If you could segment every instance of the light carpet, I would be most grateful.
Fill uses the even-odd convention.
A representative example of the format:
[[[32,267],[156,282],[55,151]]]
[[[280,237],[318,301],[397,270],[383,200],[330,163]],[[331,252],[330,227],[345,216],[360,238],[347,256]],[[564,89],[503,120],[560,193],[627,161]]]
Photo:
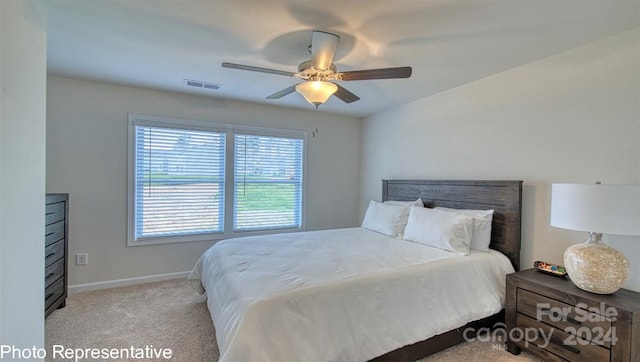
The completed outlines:
[[[196,294],[188,281],[182,279],[72,294],[67,299],[66,307],[55,311],[46,319],[45,338],[48,361],[61,361],[62,359],[53,359],[52,346],[56,345],[71,348],[124,349],[149,347],[171,349],[172,357],[170,361],[200,362],[218,360],[218,352],[214,329],[206,304],[205,297]],[[420,362],[461,361],[540,361],[525,353],[515,357],[493,343],[476,341],[471,343],[463,343],[439,353],[420,360]],[[150,358],[135,361],[155,361],[162,360]]]

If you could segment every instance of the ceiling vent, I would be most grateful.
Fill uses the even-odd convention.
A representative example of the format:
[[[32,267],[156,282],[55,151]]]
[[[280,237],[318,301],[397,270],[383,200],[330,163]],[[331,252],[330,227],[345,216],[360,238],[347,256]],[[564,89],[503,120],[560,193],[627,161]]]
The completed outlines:
[[[216,90],[220,89],[222,85],[220,84],[206,82],[194,80],[184,79],[184,85],[190,87],[199,88],[203,89]]]

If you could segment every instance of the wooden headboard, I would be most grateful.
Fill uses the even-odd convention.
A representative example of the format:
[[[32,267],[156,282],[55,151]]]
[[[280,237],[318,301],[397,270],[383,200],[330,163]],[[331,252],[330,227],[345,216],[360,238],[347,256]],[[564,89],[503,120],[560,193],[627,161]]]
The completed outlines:
[[[519,270],[521,241],[521,217],[522,181],[507,181],[441,180],[383,180],[382,201],[393,200],[409,201],[421,198],[426,206],[431,208],[438,206],[462,209],[494,209],[492,228],[492,234],[490,248],[501,252],[509,258],[516,271]]]

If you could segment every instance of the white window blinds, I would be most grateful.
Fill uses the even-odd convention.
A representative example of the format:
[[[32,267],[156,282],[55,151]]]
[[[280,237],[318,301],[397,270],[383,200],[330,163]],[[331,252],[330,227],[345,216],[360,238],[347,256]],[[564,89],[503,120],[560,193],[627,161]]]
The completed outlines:
[[[134,180],[135,194],[134,199],[135,239],[150,237],[190,235],[224,231],[224,201],[225,133],[138,125],[134,132],[135,172]]]
[[[301,228],[303,181],[303,139],[297,138],[277,137],[235,133],[234,179],[234,204],[233,227],[234,231],[287,228]]]

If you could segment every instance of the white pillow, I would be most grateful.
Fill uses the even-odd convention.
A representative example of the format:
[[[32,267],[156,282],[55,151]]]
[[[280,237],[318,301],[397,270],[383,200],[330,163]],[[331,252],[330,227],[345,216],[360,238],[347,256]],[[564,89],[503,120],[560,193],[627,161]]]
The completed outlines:
[[[419,197],[417,200],[413,201],[402,201],[392,200],[384,201],[383,204],[395,205],[410,206],[415,206],[424,207],[423,201]]]
[[[442,249],[459,253],[464,255],[468,255],[473,226],[473,219],[465,215],[425,208],[415,207],[411,208],[403,239]]]
[[[391,237],[401,237],[407,223],[410,210],[410,206],[384,204],[370,200],[370,202],[361,227],[384,234]]]
[[[493,219],[494,210],[483,210],[461,209],[454,209],[442,207],[436,207],[435,210],[438,210],[456,213],[466,215],[474,218],[474,226],[471,240],[470,249],[488,252],[491,239],[492,217]]]

